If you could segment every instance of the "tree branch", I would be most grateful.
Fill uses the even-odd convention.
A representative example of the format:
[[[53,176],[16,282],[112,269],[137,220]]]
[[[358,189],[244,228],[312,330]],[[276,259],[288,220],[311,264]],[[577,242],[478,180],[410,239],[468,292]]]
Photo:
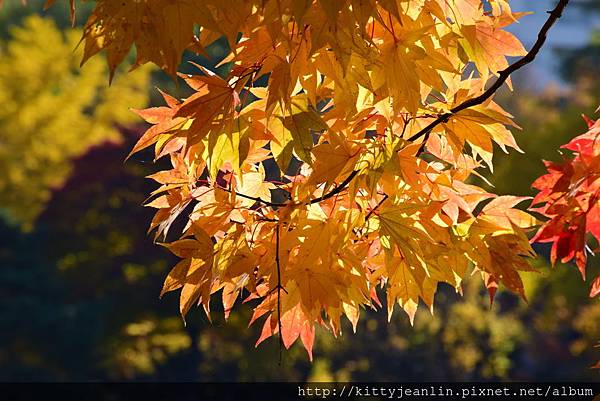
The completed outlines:
[[[354,169],[351,174],[349,174],[347,178],[338,186],[326,194],[311,200],[308,204],[314,204],[330,198],[336,195],[344,190],[356,176],[360,172]]]
[[[233,190],[228,189],[220,186],[217,186],[218,188],[230,193],[234,193],[237,196],[257,202],[261,203],[267,206],[274,207],[283,207],[287,205],[286,203],[276,203],[264,200],[262,198],[246,195]]]
[[[383,197],[374,208],[372,208],[366,216],[365,219],[366,222],[376,210],[388,199],[388,195],[386,193]]]
[[[336,187],[329,192],[319,197],[313,199],[308,202],[308,204],[315,204],[330,198],[336,195],[346,189],[350,182],[355,178],[359,171],[353,170],[348,176],[340,185]],[[240,197],[258,202],[271,207],[284,207],[288,205],[288,203],[276,203],[264,200],[261,198],[247,195],[219,186],[217,187],[229,193],[233,193]]]
[[[570,0],[560,0],[555,9],[549,12],[549,17],[539,32],[536,42],[527,54],[504,70],[500,72],[496,81],[485,92],[478,96],[468,100],[453,108],[448,112],[441,115],[428,125],[408,139],[411,143],[424,136],[423,143],[417,154],[421,154],[432,130],[439,124],[447,122],[450,117],[463,110],[483,103],[494,95],[495,92],[507,81],[511,74],[530,63],[535,59],[542,47],[546,41],[549,30],[562,15],[563,12]]]

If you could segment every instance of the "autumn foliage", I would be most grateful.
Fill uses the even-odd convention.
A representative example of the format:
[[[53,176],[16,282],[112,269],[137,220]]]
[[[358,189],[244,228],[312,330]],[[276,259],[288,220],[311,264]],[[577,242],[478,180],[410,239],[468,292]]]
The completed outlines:
[[[150,228],[165,247],[182,259],[167,276],[162,293],[179,290],[181,315],[200,304],[210,318],[210,298],[218,292],[227,317],[237,300],[256,302],[251,324],[260,319],[263,329],[257,344],[276,333],[288,349],[299,337],[311,358],[316,325],[340,335],[344,316],[356,327],[362,308],[385,307],[390,318],[396,304],[413,319],[420,302],[433,311],[435,292],[442,282],[461,292],[461,279],[477,271],[492,297],[500,286],[525,297],[520,272],[533,270],[527,259],[535,256],[527,234],[538,222],[532,215],[515,207],[526,197],[498,196],[473,183],[483,169],[491,170],[495,145],[503,151],[520,151],[509,128],[518,127],[492,97],[503,84],[512,89],[510,74],[533,60],[569,0],[559,1],[529,53],[506,28],[524,15],[511,10],[508,0],[356,0],[332,1],[268,0],[202,1],[180,0],[99,0],[84,29],[84,62],[104,49],[112,76],[134,46],[137,66],[151,61],[175,77],[184,49],[200,53],[218,38],[226,37],[231,53],[219,63],[230,67],[224,77],[198,64],[196,74],[178,74],[194,93],[182,100],[163,92],[164,106],[135,111],[150,125],[131,153],[153,147],[156,159],[168,157],[173,168],[149,176],[159,184],[146,206],[157,209]],[[567,145],[577,156],[563,165],[548,164],[550,173],[536,181],[538,212],[551,217],[534,239],[554,242],[552,258],[568,261],[574,256],[581,270],[585,266],[584,237],[587,230],[597,237],[597,151],[595,122],[590,132]],[[186,221],[183,232],[171,232],[174,221]]]
[[[574,153],[572,158],[564,157],[563,163],[545,162],[549,173],[538,178],[532,185],[540,191],[533,200],[531,210],[538,212],[549,218],[531,240],[542,243],[552,243],[551,256],[552,264],[559,260],[564,263],[574,260],[583,278],[585,279],[587,255],[593,253],[586,240],[586,234],[591,234],[598,245],[600,238],[600,119],[595,121],[584,116],[589,128],[588,132],[578,136],[562,147]],[[600,277],[595,277],[590,292],[590,297],[594,297],[600,293]]]

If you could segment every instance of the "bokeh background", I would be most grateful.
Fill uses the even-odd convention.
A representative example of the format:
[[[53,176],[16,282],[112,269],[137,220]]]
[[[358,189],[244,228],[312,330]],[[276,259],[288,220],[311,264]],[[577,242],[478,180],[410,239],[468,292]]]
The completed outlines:
[[[187,94],[185,87],[148,66],[127,74],[123,68],[110,88],[103,58],[94,58],[79,70],[81,54],[77,48],[81,27],[92,4],[86,3],[77,9],[77,27],[72,30],[64,2],[43,13],[41,0],[30,0],[28,7],[15,0],[7,0],[0,15],[0,381],[206,381],[357,380],[370,381],[487,380],[576,381],[600,379],[599,371],[589,368],[600,359],[600,302],[587,297],[589,283],[584,283],[574,265],[549,266],[547,248],[537,247],[541,256],[534,262],[541,273],[525,275],[528,304],[507,292],[500,292],[492,309],[478,277],[466,281],[463,299],[447,287],[440,287],[434,315],[422,307],[412,328],[405,314],[396,313],[388,325],[386,313],[369,311],[362,315],[355,335],[348,323],[341,339],[321,332],[315,345],[315,361],[310,364],[300,344],[283,353],[282,364],[278,365],[278,342],[272,339],[255,349],[259,326],[247,328],[251,305],[238,305],[227,323],[216,308],[211,324],[199,308],[189,314],[186,327],[178,314],[177,295],[158,296],[163,280],[175,260],[145,234],[152,212],[141,205],[154,185],[144,177],[157,169],[150,154],[139,154],[124,163],[125,156],[145,128],[128,109],[160,104],[157,86],[181,97]],[[495,173],[489,177],[497,193],[532,195],[531,182],[544,171],[542,159],[560,161],[559,146],[587,129],[579,114],[600,117],[593,112],[600,103],[600,0],[576,0],[551,36],[540,58],[514,78],[515,93],[502,92],[497,99],[524,129],[514,134],[526,154],[495,155]],[[530,46],[554,1],[513,0],[515,9],[536,11],[511,29]],[[221,41],[210,48],[210,58],[186,57],[211,67],[227,53]],[[600,273],[597,257],[590,260],[590,278]]]

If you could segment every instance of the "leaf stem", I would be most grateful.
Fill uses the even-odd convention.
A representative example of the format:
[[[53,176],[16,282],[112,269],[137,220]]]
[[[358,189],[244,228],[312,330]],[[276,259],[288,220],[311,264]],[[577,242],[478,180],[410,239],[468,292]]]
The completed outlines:
[[[282,337],[281,311],[281,291],[282,287],[281,282],[280,250],[280,223],[278,222],[276,226],[276,248],[275,259],[277,270],[277,309],[278,327],[279,331],[278,335],[279,339],[279,365],[281,365],[282,359],[283,338]]]
[[[383,197],[374,208],[372,208],[366,216],[365,219],[366,222],[376,210],[386,201],[389,197],[386,193]]]

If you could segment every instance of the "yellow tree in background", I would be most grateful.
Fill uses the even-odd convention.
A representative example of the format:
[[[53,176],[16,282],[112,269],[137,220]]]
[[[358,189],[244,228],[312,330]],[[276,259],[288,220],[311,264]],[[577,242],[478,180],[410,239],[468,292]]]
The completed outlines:
[[[149,68],[138,69],[123,79],[116,79],[110,87],[106,85],[108,73],[103,61],[98,59],[91,60],[80,69],[81,51],[77,46],[82,32],[74,30],[62,33],[52,21],[35,15],[26,19],[22,27],[15,27],[11,32],[12,39],[6,43],[0,43],[0,139],[0,208],[27,229],[42,209],[53,188],[61,185],[70,173],[70,159],[83,153],[91,146],[107,140],[119,140],[120,135],[116,125],[136,121],[136,117],[129,111],[129,107],[140,107],[146,104],[149,79]]]

